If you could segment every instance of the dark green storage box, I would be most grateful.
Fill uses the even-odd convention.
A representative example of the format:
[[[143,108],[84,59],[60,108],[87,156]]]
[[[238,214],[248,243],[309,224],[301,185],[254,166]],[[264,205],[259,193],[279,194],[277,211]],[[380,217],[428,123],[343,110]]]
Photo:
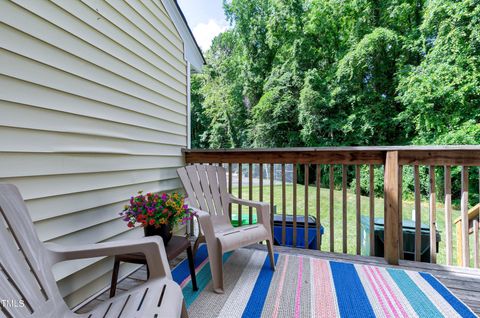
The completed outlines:
[[[403,240],[404,260],[414,260],[415,250],[415,222],[411,220],[403,220]],[[375,247],[374,256],[384,257],[384,218],[374,218],[374,231]],[[430,230],[428,225],[422,224],[421,227],[421,262],[430,262]],[[362,255],[370,255],[370,232],[369,217],[365,216],[362,216],[361,221],[361,229]],[[436,242],[437,240],[436,250],[438,253],[438,248],[441,237],[437,229],[436,234]]]

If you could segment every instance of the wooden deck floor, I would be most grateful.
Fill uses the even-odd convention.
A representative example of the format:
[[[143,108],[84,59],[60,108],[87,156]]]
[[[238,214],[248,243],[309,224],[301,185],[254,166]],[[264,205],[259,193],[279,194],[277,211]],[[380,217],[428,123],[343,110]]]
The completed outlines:
[[[398,267],[403,269],[426,272],[431,274],[441,281],[455,295],[466,304],[480,317],[480,269],[463,268],[425,263],[421,263],[409,261],[401,261]],[[341,261],[362,264],[367,264],[385,267],[390,267],[383,258],[341,254],[337,253],[322,252],[318,251],[276,246],[274,252],[295,255],[306,255],[323,259]],[[146,272],[145,265],[118,284],[117,295],[146,281]],[[83,313],[88,311],[108,298],[108,290],[81,308],[77,313]],[[258,244],[248,248],[266,250],[266,246]],[[170,264],[173,267],[187,255],[182,255]]]

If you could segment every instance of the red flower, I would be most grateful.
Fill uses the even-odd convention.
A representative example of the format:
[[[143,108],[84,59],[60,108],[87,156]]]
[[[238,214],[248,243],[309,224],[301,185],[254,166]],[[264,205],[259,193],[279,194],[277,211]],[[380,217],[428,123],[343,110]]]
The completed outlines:
[[[150,225],[154,225],[155,224],[155,220],[154,219],[150,219],[149,223]]]
[[[134,224],[130,222],[126,225],[130,228],[134,227]]]

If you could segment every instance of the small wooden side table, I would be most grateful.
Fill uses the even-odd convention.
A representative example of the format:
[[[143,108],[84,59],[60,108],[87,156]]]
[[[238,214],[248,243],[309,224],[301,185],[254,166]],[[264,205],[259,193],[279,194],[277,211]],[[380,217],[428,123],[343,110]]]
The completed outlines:
[[[187,250],[187,255],[193,290],[196,291],[198,290],[196,279],[195,269],[194,265],[193,256],[191,245],[188,239],[184,237],[180,236],[172,236],[172,237],[165,248],[168,260],[170,261],[174,259],[184,251]],[[131,253],[129,254],[115,255],[114,266],[112,276],[110,292],[110,297],[115,296],[118,277],[120,262],[123,262],[139,264],[143,264],[147,265],[147,275],[149,275],[148,265],[147,264],[146,259],[143,253]]]

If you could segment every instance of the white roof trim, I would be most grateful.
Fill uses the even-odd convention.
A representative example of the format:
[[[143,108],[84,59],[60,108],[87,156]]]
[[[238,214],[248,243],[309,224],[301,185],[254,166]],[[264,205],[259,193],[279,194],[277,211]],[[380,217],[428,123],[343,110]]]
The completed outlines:
[[[190,63],[192,70],[196,72],[201,72],[202,68],[205,63],[202,53],[195,40],[191,32],[189,27],[184,18],[178,6],[175,2],[175,0],[161,0],[165,8],[177,29],[184,43],[184,58]]]

